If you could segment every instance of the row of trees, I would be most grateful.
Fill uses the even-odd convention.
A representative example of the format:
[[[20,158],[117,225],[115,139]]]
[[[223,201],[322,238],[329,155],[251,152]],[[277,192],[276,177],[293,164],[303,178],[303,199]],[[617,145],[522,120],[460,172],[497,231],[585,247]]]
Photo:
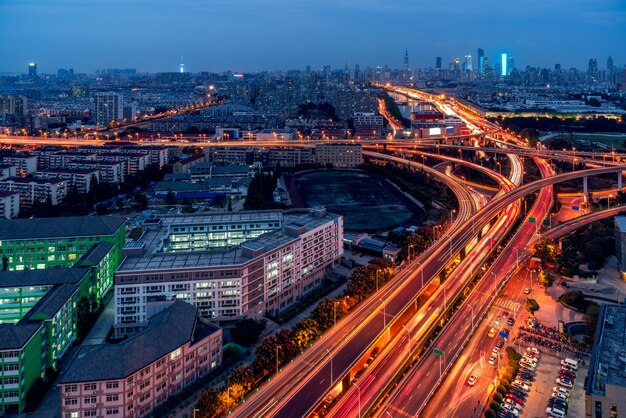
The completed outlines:
[[[280,329],[277,333],[264,337],[255,349],[255,357],[250,366],[241,366],[232,372],[224,388],[213,387],[201,394],[197,407],[201,417],[214,417],[226,414],[245,398],[256,386],[259,380],[279,369],[308,348],[339,320],[344,317],[362,301],[393,277],[395,271],[392,263],[383,259],[373,259],[369,265],[355,269],[349,281],[345,295],[337,298],[324,298],[317,305],[309,317],[300,321],[291,329]],[[254,324],[241,325],[247,329],[255,328]]]
[[[506,352],[508,361],[506,369],[502,373],[499,384],[496,388],[496,391],[492,397],[492,401],[483,415],[487,418],[496,418],[499,409],[504,398],[510,389],[513,378],[519,370],[519,362],[521,359],[521,355],[512,347],[507,347]]]

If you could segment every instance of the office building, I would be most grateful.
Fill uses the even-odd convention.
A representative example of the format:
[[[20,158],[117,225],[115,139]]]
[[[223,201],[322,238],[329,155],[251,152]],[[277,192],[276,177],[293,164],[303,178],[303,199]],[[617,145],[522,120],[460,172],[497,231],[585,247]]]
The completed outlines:
[[[182,390],[219,365],[222,358],[222,329],[199,317],[198,308],[177,299],[165,309],[152,317],[144,330],[117,344],[83,346],[59,382],[61,415],[68,418],[97,417],[117,417],[136,418],[149,416],[156,406],[162,403],[170,396]]]
[[[218,321],[233,320],[246,317],[261,318],[266,312],[277,314],[286,310],[322,283],[326,270],[335,267],[343,255],[343,218],[329,213],[323,207],[312,209],[233,212],[184,216],[165,216],[147,219],[143,225],[143,234],[139,240],[126,245],[126,258],[115,275],[115,310],[114,335],[119,337],[143,330],[152,316],[167,306],[175,299],[182,299],[198,307],[201,315]]]
[[[324,165],[332,165],[333,167],[344,168],[353,168],[362,164],[362,148],[360,144],[317,144],[315,147],[315,162]]]
[[[0,271],[0,371],[0,415],[23,413],[27,400],[27,394],[36,378],[47,375],[48,368],[57,368],[58,362],[77,337],[78,307],[81,301],[88,300],[98,305],[111,285],[110,277],[116,266],[111,266],[113,245],[109,243],[97,243],[80,258],[72,268],[57,268],[46,270]]]
[[[10,219],[16,217],[19,213],[20,207],[19,203],[20,197],[19,193],[15,192],[10,192],[0,191],[0,219]]]
[[[614,69],[614,65],[613,60],[611,56],[609,56],[607,60],[607,72],[612,73]]]
[[[463,68],[464,72],[469,72],[473,71],[473,60],[471,55],[465,55],[464,60]]]
[[[598,70],[597,59],[593,58],[589,60],[588,67],[588,75],[593,78],[596,78],[598,75]]]
[[[113,244],[112,261],[112,268],[109,272],[109,281],[113,280],[113,273],[122,260],[122,251],[125,241],[125,218],[104,216],[75,216],[71,217],[57,217],[52,220],[44,218],[0,220],[0,255],[6,263],[6,270],[13,271],[69,267],[73,266],[95,243],[107,242]]]
[[[508,57],[507,74],[508,75],[512,74],[511,73],[515,68],[515,62],[514,57],[510,56]]]
[[[437,69],[441,69],[442,67],[442,57],[438,56],[437,58],[436,56],[435,68]]]
[[[32,80],[33,79],[37,78],[37,64],[35,63],[29,63],[28,68],[28,78]]]
[[[110,92],[99,92],[94,97],[94,112],[96,124],[100,126],[107,126],[112,123],[117,123],[123,119],[123,95],[118,93]]]
[[[478,58],[478,71],[480,75],[484,75],[485,71],[485,61],[484,63],[485,58],[484,53],[484,49],[480,48],[479,47],[477,56]]]
[[[626,375],[624,371],[626,367],[626,307],[622,305],[602,304],[600,309],[589,367],[585,385],[585,416],[596,418],[611,418],[621,416],[626,409]]]

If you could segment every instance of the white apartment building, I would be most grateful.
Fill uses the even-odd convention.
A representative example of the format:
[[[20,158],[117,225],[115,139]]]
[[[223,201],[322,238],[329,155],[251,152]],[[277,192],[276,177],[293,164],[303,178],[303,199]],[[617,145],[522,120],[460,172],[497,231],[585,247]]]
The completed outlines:
[[[18,177],[16,178],[10,178],[0,181],[0,191],[11,192],[17,192],[20,196],[20,207],[30,207],[37,202],[43,203],[49,199],[53,206],[62,202],[67,195],[68,187],[67,181],[60,179],[55,179],[43,180]]]
[[[19,193],[15,192],[0,191],[0,219],[10,219],[16,217],[19,213],[20,208],[19,203],[20,197]]]
[[[80,162],[77,161],[66,164],[65,168],[74,169],[96,169],[99,171],[100,181],[107,183],[119,183],[124,182],[126,170],[126,163],[122,161],[118,162],[92,161],[84,161]]]
[[[17,166],[17,176],[24,176],[37,170],[37,156],[28,154],[17,154],[12,156],[2,158],[3,164],[9,165],[13,165]]]
[[[279,313],[298,302],[300,298],[321,284],[327,269],[337,266],[343,253],[343,219],[340,215],[330,214],[322,207],[287,211],[256,211],[184,216],[167,216],[147,220],[141,240],[127,244],[126,257],[115,276],[115,336],[122,336],[142,329],[150,318],[175,299],[181,299],[198,307],[201,315],[217,321],[250,317],[261,318],[266,312]]]
[[[16,177],[17,175],[17,166],[13,165],[8,165],[0,164],[0,180],[3,180],[10,177]]]
[[[362,148],[360,144],[317,144],[315,147],[315,162],[324,165],[331,164],[335,167],[342,168],[352,168],[362,164]]]
[[[74,170],[65,168],[67,169],[53,169],[41,170],[34,173],[34,176],[39,179],[52,179],[57,178],[67,180],[69,189],[75,187],[78,193],[87,194],[91,189],[94,180],[100,182],[100,172],[96,169],[76,169]]]

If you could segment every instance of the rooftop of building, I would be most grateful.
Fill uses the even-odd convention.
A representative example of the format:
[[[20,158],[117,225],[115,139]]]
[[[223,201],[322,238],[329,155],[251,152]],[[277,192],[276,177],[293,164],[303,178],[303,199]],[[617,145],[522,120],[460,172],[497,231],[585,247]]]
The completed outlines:
[[[105,344],[90,346],[83,346],[61,379],[60,384],[107,380],[124,379],[189,342],[194,343],[219,330],[218,326],[199,320],[197,308],[181,300],[175,300],[171,306],[153,316],[150,320],[146,329],[117,344]]]
[[[622,387],[626,388],[626,307],[607,304],[603,304],[599,315],[586,385],[586,393],[605,396],[607,385]]]
[[[163,216],[158,230],[145,229],[141,238],[146,244],[146,250],[144,254],[139,256],[128,256],[118,270],[119,273],[149,270],[195,268],[193,267],[241,265],[250,260],[243,248],[248,248],[256,251],[262,248],[267,251],[284,246],[297,239],[297,234],[286,232],[285,227],[305,233],[330,221],[338,219],[340,215],[329,213],[319,207],[318,209],[300,209],[285,211],[276,210],[232,212],[196,215],[179,215]],[[258,222],[276,221],[280,224],[276,229],[235,247],[203,251],[165,253],[161,251],[163,244],[173,227],[179,226],[219,224],[219,225]]]
[[[250,167],[246,165],[215,165],[209,162],[204,162],[196,165],[190,168],[190,171],[192,174],[198,171],[203,170],[209,169],[215,173],[231,173],[246,172],[250,171]]]
[[[220,177],[218,178],[211,178],[201,182],[173,181],[164,181],[156,183],[154,187],[156,192],[163,191],[189,192],[192,191],[204,191],[217,186],[231,187],[233,183],[232,177]]]
[[[178,161],[178,163],[183,164],[188,164],[197,160],[205,158],[205,156],[203,153],[199,153],[182,159]]]
[[[0,288],[21,287],[36,286],[51,285],[69,283],[74,283],[79,281],[88,273],[88,269],[74,267],[72,268],[64,268],[16,271],[0,271]]]
[[[64,238],[84,236],[92,236],[113,235],[118,229],[124,225],[127,218],[111,216],[71,216],[69,217],[58,217],[53,219],[43,218],[0,220],[0,237],[4,240],[19,240],[39,238]]]
[[[10,177],[1,181],[5,182],[9,182],[25,184],[37,184],[41,185],[50,184],[56,184],[60,183],[65,182],[65,180],[57,178],[45,179],[41,179],[25,177]]]
[[[6,197],[14,195],[19,195],[19,193],[18,192],[8,191],[0,191],[0,198],[2,197]]]

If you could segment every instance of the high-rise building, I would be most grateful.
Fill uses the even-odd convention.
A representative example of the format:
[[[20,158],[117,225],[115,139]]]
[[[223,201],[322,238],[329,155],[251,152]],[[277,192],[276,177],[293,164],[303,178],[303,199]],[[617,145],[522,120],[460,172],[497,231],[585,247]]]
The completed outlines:
[[[596,77],[598,74],[598,72],[597,59],[593,58],[589,60],[588,69],[588,75],[592,77]]]
[[[184,66],[183,57],[181,57],[180,68],[180,73],[184,73]]]
[[[404,70],[408,70],[409,68],[409,57],[408,50],[405,50],[404,61],[403,60],[404,66]]]
[[[562,64],[559,63],[555,64],[555,68],[554,66],[555,71],[561,71],[561,65]]]
[[[29,63],[28,68],[28,75],[29,79],[33,79],[37,77],[37,64],[35,63]]]
[[[437,58],[436,56],[436,61],[435,68],[437,69],[441,69],[442,67],[442,57],[438,56]]]
[[[470,55],[465,55],[464,60],[464,64],[463,68],[464,72],[469,72],[473,70],[473,65],[472,56]]]
[[[614,68],[614,65],[613,60],[611,56],[609,56],[607,60],[607,71],[610,73],[612,73]]]
[[[96,124],[102,126],[106,126],[113,122],[120,121],[123,117],[123,95],[121,94],[110,92],[103,92],[95,94],[95,114]]]
[[[507,69],[508,63],[508,58],[507,53],[503,53],[501,54],[500,71],[500,76],[504,76],[508,75],[508,67]]]
[[[460,72],[460,60],[458,57],[454,59],[453,64],[453,69],[456,73]]]
[[[513,56],[508,57],[507,75],[510,75],[511,73],[515,68],[515,61]]]
[[[478,50],[478,71],[480,75],[483,75],[485,70],[484,61],[485,57],[484,56],[484,49],[480,48]]]

